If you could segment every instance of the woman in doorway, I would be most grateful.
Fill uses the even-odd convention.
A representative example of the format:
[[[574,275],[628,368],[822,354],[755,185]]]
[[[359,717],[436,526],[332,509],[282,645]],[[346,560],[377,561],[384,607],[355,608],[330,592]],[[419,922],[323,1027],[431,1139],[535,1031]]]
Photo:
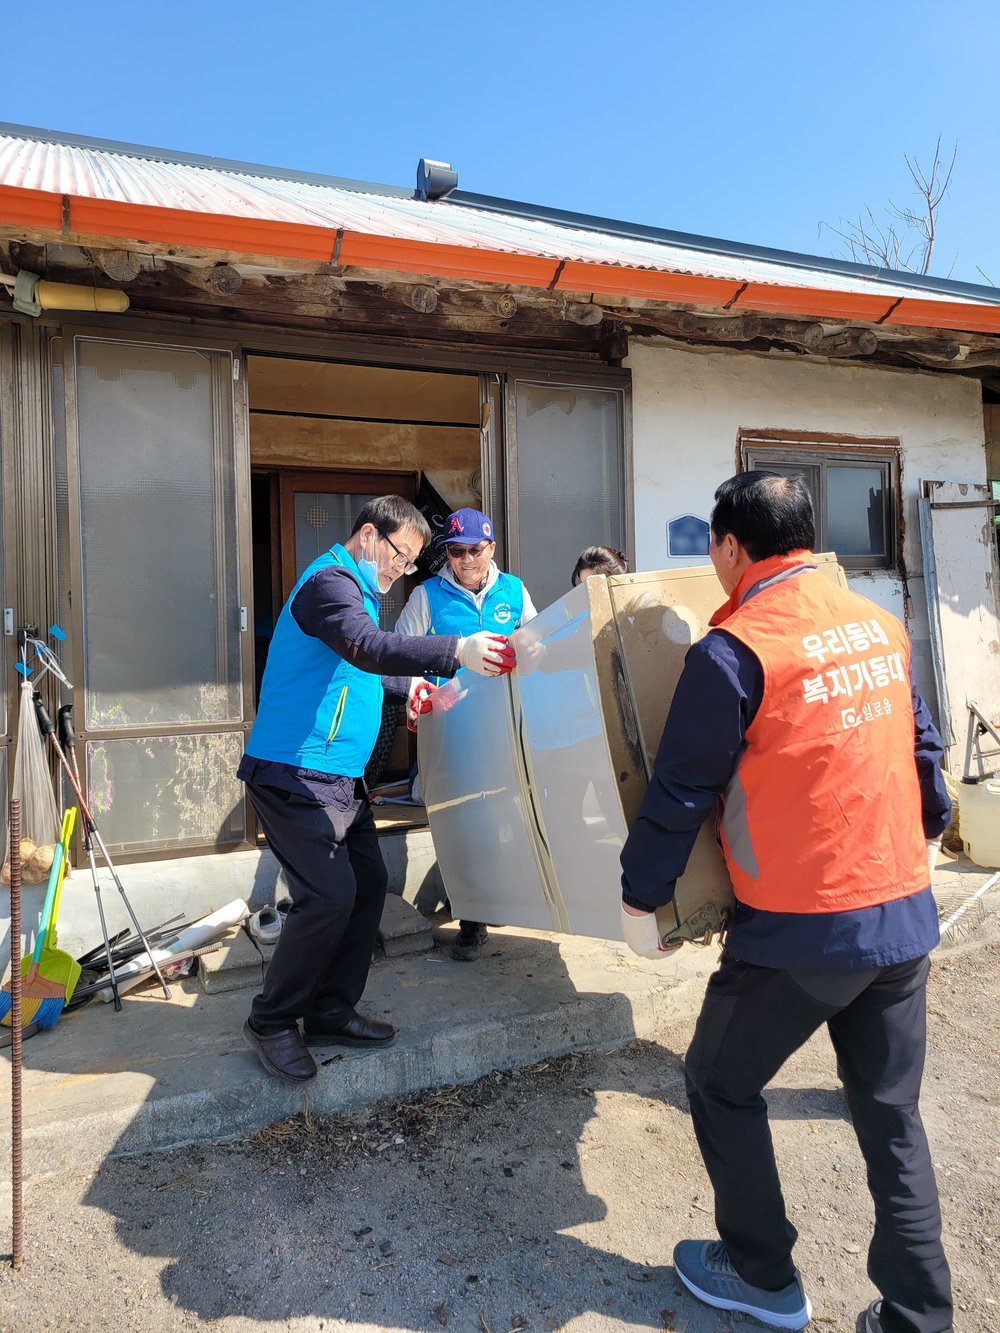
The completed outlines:
[[[571,577],[571,583],[574,588],[581,582],[594,575],[607,575],[627,573],[628,569],[626,558],[622,552],[608,546],[595,545],[584,548],[576,562]]]
[[[494,558],[496,549],[495,532],[491,519],[483,512],[465,507],[451,514],[445,525],[444,545],[446,561],[441,571],[413,590],[398,620],[397,633],[409,635],[456,634],[463,637],[485,630],[506,636],[537,615],[529,594],[519,578],[499,571]],[[476,961],[489,937],[484,923],[463,920],[450,954],[458,961]]]

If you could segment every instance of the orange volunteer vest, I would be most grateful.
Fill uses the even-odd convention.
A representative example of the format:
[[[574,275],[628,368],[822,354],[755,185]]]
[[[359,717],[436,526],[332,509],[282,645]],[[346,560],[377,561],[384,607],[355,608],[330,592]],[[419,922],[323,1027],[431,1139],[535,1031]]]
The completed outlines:
[[[753,907],[776,912],[827,913],[864,908],[915,894],[929,883],[914,746],[914,727],[909,677],[910,643],[900,622],[866,598],[833,585],[815,569],[807,550],[758,562],[745,571],[728,602],[711,620],[746,645],[760,661],[765,678],[761,705],[746,732],[746,747],[725,795],[721,826],[722,844],[737,899]]]

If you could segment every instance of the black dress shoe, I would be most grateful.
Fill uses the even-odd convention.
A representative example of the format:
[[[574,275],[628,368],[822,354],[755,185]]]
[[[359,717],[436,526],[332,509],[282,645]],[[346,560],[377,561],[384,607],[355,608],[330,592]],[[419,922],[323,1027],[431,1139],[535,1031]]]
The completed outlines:
[[[314,1046],[342,1045],[371,1048],[379,1048],[391,1046],[396,1040],[396,1031],[390,1024],[355,1013],[344,1023],[328,1027],[319,1020],[312,1022],[306,1020],[304,1024],[304,1039],[306,1044]]]
[[[242,1032],[245,1040],[254,1051],[268,1072],[289,1082],[301,1083],[316,1077],[317,1067],[304,1042],[297,1025],[272,1034],[263,1034],[256,1031],[248,1018],[243,1025]]]
[[[883,1325],[880,1317],[883,1300],[879,1299],[872,1302],[868,1307],[865,1313],[864,1333],[883,1333]],[[953,1328],[950,1324],[944,1333],[953,1333]]]

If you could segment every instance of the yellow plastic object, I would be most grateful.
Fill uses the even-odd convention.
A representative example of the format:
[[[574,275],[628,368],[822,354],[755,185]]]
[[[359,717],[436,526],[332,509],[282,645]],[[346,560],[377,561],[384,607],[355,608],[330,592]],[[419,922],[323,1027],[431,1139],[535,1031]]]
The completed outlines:
[[[61,899],[62,889],[68,862],[69,848],[73,833],[77,816],[77,807],[71,807],[65,811],[63,821],[61,839],[63,854],[46,936],[45,947],[54,948],[56,944],[56,923]]]
[[[35,289],[35,299],[40,307],[47,310],[76,310],[112,313],[122,313],[128,309],[130,304],[128,295],[120,290],[88,287],[81,284],[67,284],[40,279]]]
[[[72,956],[56,947],[55,923],[64,876],[68,851],[77,812],[75,806],[64,812],[61,838],[57,846],[33,954],[22,960],[22,1022],[36,1022],[41,1029],[53,1026],[76,985],[81,971],[80,966]],[[0,997],[0,1022],[10,1027],[11,1017],[9,983]]]

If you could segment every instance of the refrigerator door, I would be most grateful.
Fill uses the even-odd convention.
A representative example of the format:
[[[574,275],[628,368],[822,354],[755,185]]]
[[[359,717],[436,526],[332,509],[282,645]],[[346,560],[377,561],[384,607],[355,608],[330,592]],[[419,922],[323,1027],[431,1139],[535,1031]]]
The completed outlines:
[[[532,801],[532,809],[551,871],[555,929],[604,938],[620,938],[620,853],[627,831],[606,732],[598,673],[599,644],[595,642],[587,581],[547,608],[515,635],[519,669],[511,677],[512,700],[524,774]]]
[[[509,678],[488,680],[463,669],[436,694],[434,711],[421,719],[418,734],[418,760],[421,784],[443,883],[455,918],[549,930],[561,928],[551,911],[551,880],[523,773],[512,716]]]

